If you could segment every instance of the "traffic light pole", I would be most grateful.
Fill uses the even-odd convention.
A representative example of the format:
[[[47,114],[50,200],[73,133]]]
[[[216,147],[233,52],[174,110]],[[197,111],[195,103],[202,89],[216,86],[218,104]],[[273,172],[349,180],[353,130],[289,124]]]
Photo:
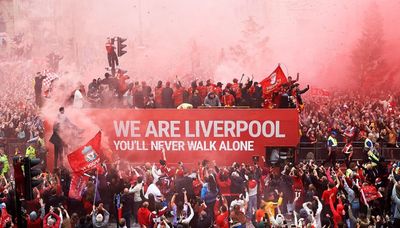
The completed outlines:
[[[22,191],[24,191],[24,181],[23,172],[21,166],[23,165],[22,160],[20,157],[15,157],[13,158],[14,178],[14,182],[15,180],[14,187],[15,209],[14,213],[17,217],[17,221],[18,227],[26,227],[26,222],[25,224],[22,215],[22,205],[21,201],[22,195]]]
[[[27,226],[26,222],[25,224],[22,216],[22,206],[20,198],[21,198],[20,194],[16,191],[15,192],[15,199],[16,207],[15,211],[16,209],[17,221],[18,227],[27,227]]]

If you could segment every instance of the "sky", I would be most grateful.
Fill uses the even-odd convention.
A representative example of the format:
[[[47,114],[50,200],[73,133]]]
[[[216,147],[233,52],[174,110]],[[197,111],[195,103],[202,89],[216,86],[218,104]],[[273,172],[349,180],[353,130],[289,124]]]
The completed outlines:
[[[177,74],[179,78],[190,80],[198,77],[204,79],[212,78],[215,82],[220,81],[227,82],[244,74],[249,77],[253,75],[256,80],[261,80],[273,71],[280,62],[288,75],[295,75],[298,71],[303,83],[322,87],[343,86],[343,81],[352,76],[351,67],[351,57],[352,51],[362,35],[362,26],[372,3],[376,3],[378,9],[383,18],[384,55],[391,66],[398,62],[399,56],[400,33],[396,27],[400,22],[400,16],[395,15],[400,11],[400,2],[393,0],[325,0],[207,0],[201,1],[189,0],[32,0],[30,1],[17,1],[20,15],[16,22],[16,29],[24,32],[34,44],[36,58],[44,59],[46,53],[55,50],[66,57],[61,64],[62,68],[79,72],[78,79],[85,82],[103,75],[107,62],[104,45],[107,37],[116,36],[127,38],[127,53],[120,58],[121,68],[126,69],[132,80],[146,80],[154,83],[158,80],[173,80]],[[244,33],[250,28],[258,28],[248,33]],[[73,46],[69,45],[69,40],[73,40]],[[252,20],[252,26],[247,23]]]

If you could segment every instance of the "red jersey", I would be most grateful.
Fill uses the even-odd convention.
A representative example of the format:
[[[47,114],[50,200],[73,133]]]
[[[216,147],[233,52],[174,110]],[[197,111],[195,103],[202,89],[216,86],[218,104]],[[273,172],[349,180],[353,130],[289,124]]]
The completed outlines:
[[[184,90],[186,90],[182,87],[180,87],[175,89],[173,95],[174,103],[175,107],[176,107],[183,103],[183,98]]]
[[[222,88],[217,86],[213,88],[213,91],[220,99],[222,95]]]
[[[229,215],[228,211],[225,212],[220,214],[216,216],[216,224],[218,228],[229,228],[229,224],[228,219]]]
[[[335,195],[335,197],[333,197],[333,201],[335,201],[336,197],[336,195],[338,191],[337,187],[335,186],[334,188],[325,190],[322,195],[322,197],[321,197],[325,205],[329,205],[329,203],[330,195],[333,194]]]
[[[149,209],[147,208],[142,207],[138,209],[138,214],[137,216],[139,225],[143,225],[147,227],[149,227],[151,225],[150,220],[151,213]]]
[[[239,84],[237,83],[233,83],[232,85],[232,89],[235,93],[235,95],[236,99],[240,99],[242,96],[241,91],[239,87]]]
[[[207,86],[207,93],[212,92],[214,92],[214,90],[216,86],[215,84],[211,84]]]
[[[219,188],[222,195],[229,195],[231,191],[230,190],[231,182],[230,178],[228,178],[224,181],[223,182],[220,178],[220,175],[217,175],[217,184]]]
[[[161,87],[156,87],[155,90],[155,103],[157,107],[161,107],[162,103],[162,92],[163,88]]]
[[[233,95],[231,94],[226,94],[222,96],[222,103],[226,106],[234,106],[235,104],[235,99]]]
[[[198,86],[197,89],[199,91],[199,95],[201,98],[203,102],[208,93],[207,88],[206,86]]]

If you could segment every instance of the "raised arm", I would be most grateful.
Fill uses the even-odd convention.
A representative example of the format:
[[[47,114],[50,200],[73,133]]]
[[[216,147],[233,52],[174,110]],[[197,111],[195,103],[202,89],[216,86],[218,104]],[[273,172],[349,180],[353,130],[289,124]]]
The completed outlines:
[[[184,197],[184,203],[188,203],[189,201],[188,202],[187,191],[185,190],[183,191]]]
[[[348,207],[348,214],[350,219],[355,223],[357,223],[357,220],[354,216],[352,212],[351,207]]]
[[[190,203],[186,203],[186,204],[189,208],[190,210],[190,214],[187,218],[182,220],[182,223],[185,224],[189,224],[191,220],[192,220],[194,216],[194,212],[192,207]]]
[[[349,187],[346,180],[344,176],[341,178],[343,179],[344,187],[345,191],[350,195],[354,195],[354,190]]]
[[[318,203],[318,205],[317,209],[316,214],[320,214],[323,208],[323,206],[321,202],[318,197],[319,196],[314,196],[314,199],[316,199]]]
[[[109,220],[110,214],[107,210],[103,209],[104,215],[104,220],[103,224],[106,225],[108,224]]]
[[[393,186],[392,193],[392,199],[396,204],[400,204],[400,200],[397,195],[396,190],[396,186],[399,184],[397,183]]]
[[[334,209],[333,200],[333,194],[331,194],[331,196],[329,198],[329,202],[330,208],[333,214],[337,214],[337,212],[335,208]]]

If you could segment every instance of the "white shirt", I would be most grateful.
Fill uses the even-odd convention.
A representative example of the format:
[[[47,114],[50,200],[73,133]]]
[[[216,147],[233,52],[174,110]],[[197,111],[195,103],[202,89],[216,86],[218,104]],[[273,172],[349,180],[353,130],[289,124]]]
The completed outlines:
[[[134,193],[134,200],[135,202],[139,202],[142,201],[140,194],[141,190],[143,187],[143,183],[139,183],[141,184],[136,184],[135,186],[130,188],[129,191],[130,193]]]
[[[145,196],[147,199],[149,194],[150,194],[154,195],[155,199],[156,203],[157,202],[161,201],[159,199],[159,197],[163,196],[162,195],[160,189],[153,183],[151,184],[150,184],[146,192]]]
[[[81,92],[78,90],[80,89],[76,90],[74,94],[73,107],[76,108],[83,108],[83,96]]]

